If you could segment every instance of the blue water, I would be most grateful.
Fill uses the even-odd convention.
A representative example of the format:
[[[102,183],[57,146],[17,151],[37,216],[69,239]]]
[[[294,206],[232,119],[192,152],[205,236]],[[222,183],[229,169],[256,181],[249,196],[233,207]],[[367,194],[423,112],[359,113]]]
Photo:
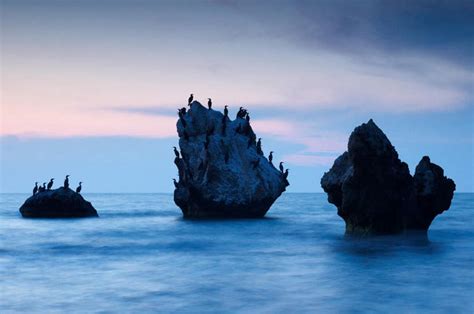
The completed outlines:
[[[438,312],[443,313],[472,313],[474,309],[474,194],[456,194],[451,208],[435,220],[426,239],[418,237],[382,237],[370,239],[351,239],[344,236],[344,224],[323,194],[285,194],[274,205],[264,220],[230,220],[184,221],[170,194],[84,194],[99,211],[100,218],[65,220],[40,220],[22,219],[17,210],[28,195],[2,193],[0,204],[0,312],[75,313],[109,312],[146,313],[150,312],[207,313],[321,313],[385,312],[402,313]]]

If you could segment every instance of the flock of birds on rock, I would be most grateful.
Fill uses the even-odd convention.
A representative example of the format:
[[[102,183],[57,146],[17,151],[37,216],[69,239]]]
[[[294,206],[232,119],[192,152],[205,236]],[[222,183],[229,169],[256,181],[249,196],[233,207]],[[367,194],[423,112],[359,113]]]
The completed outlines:
[[[256,141],[255,133],[250,133],[250,116],[247,110],[242,107],[240,107],[235,118],[240,118],[246,120],[246,125],[242,131],[241,123],[235,131],[239,133],[243,133],[249,136],[249,139],[247,148],[250,148],[254,143],[256,146],[257,154],[263,156],[264,154],[262,148],[261,137]],[[38,182],[35,182],[35,185],[33,189],[33,195],[51,189],[54,183],[54,178],[52,178],[47,185],[45,181],[42,186],[38,186]],[[228,107],[226,104],[223,111],[224,115],[222,122],[222,135],[225,136],[227,119],[228,119]],[[178,110],[178,115],[184,128],[186,128],[186,123],[184,116],[188,110],[184,107]],[[289,169],[284,170],[283,162],[279,162],[279,169],[284,179],[288,178],[288,174]],[[206,141],[204,144],[206,151],[209,144],[209,136],[214,132],[213,128],[206,133]],[[273,150],[269,153],[268,160],[273,167]],[[193,93],[189,95],[188,102],[188,106],[190,107],[194,99]],[[67,175],[64,182],[64,188],[69,188],[69,175]],[[252,162],[253,168],[257,168],[260,162],[260,158]],[[179,161],[180,155],[176,147],[173,147],[175,156]],[[76,189],[76,193],[80,193],[82,189],[82,182],[81,181]],[[208,97],[208,109],[212,110],[212,99]],[[187,141],[190,138],[184,130],[184,137]],[[173,180],[175,187],[178,187],[178,182],[174,178]],[[229,156],[226,153],[224,157],[227,164]]]
[[[38,186],[38,182],[35,182],[35,185],[33,189],[33,195],[35,195],[38,193],[46,191],[51,189],[54,183],[54,178],[51,178],[47,186],[45,181],[42,186]],[[71,175],[66,175],[66,178],[65,178],[63,187],[67,189],[69,188],[69,176]],[[79,182],[79,184],[76,189],[76,193],[80,193],[82,189],[82,182]]]
[[[235,131],[238,133],[242,133],[250,137],[249,138],[247,148],[249,148],[253,145],[256,145],[257,154],[263,156],[261,137],[256,142],[256,138],[255,134],[250,132],[250,116],[246,108],[240,107],[235,118],[245,119],[246,123],[243,128],[240,123]],[[225,136],[229,110],[226,104],[223,111],[224,115],[222,121],[222,135]],[[178,110],[178,115],[182,125],[186,129],[186,123],[184,116],[188,110],[184,107]],[[279,162],[279,169],[284,179],[288,178],[288,174],[289,169],[284,170],[283,162]],[[207,150],[209,143],[209,137],[214,131],[214,126],[206,133],[206,140],[204,144],[205,149]],[[180,159],[180,154],[176,147],[173,147],[176,158],[175,161]],[[271,151],[268,157],[269,162],[273,167],[273,151]],[[188,101],[188,105],[190,108],[195,96],[190,94]],[[260,158],[252,162],[253,168],[257,168],[260,162]],[[208,109],[212,110],[212,99],[208,97]],[[190,137],[184,129],[183,136],[187,141]],[[228,153],[223,155],[227,164],[227,162],[229,157]],[[173,181],[176,188],[178,184],[174,178]]]

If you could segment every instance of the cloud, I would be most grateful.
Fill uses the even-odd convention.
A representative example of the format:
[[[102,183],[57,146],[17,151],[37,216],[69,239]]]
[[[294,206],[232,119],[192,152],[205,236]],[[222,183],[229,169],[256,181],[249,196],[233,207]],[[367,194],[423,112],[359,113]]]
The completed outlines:
[[[331,166],[336,158],[338,157],[336,156],[320,156],[316,155],[296,154],[291,154],[283,156],[283,160],[288,163],[291,164],[302,166]]]
[[[135,113],[113,112],[108,112],[102,111],[91,113],[87,111],[69,110],[56,111],[44,109],[36,112],[26,112],[20,109],[12,108],[4,108],[1,135],[15,135],[21,137],[61,137],[90,136],[124,136],[154,138],[164,138],[176,136],[175,123],[177,122],[175,117],[161,115],[149,116]]]
[[[266,119],[262,120],[255,120],[252,125],[257,134],[267,135],[279,141],[296,144],[302,146],[294,152],[283,156],[283,160],[291,164],[303,166],[328,165],[332,164],[336,157],[346,149],[346,143],[347,139],[342,135],[337,133],[332,133],[325,131],[316,129],[314,124],[288,120],[274,119]]]

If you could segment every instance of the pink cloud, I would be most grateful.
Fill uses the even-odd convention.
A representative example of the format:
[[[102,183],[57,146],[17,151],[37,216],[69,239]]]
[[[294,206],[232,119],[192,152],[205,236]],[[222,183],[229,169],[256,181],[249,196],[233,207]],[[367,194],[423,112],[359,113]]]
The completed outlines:
[[[305,166],[317,166],[321,165],[326,166],[331,166],[337,157],[327,156],[306,155],[295,153],[297,154],[292,154],[283,156],[283,160],[290,164]]]
[[[176,118],[169,116],[149,116],[145,115],[116,112],[97,112],[93,114],[89,112],[73,110],[63,110],[58,112],[50,110],[24,111],[13,108],[4,109],[1,130],[1,135],[16,135],[22,137],[59,137],[82,136],[134,136],[141,137],[162,138],[176,136],[176,132],[175,128]]]

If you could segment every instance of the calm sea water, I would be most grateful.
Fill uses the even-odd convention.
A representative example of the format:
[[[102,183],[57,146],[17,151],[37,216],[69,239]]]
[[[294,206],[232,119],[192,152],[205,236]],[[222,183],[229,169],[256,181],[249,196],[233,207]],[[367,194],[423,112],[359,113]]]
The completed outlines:
[[[445,313],[474,311],[474,194],[456,194],[451,209],[435,219],[427,238],[394,236],[369,239],[350,239],[344,236],[344,224],[323,194],[284,194],[269,212],[267,218],[258,220],[224,220],[184,221],[170,194],[85,194],[99,212],[100,218],[64,220],[40,220],[22,219],[17,210],[28,195],[2,193],[0,204],[0,312],[55,313],[125,312],[129,313],[166,312],[218,313],[237,312],[247,313],[384,312],[404,313],[435,312]]]

